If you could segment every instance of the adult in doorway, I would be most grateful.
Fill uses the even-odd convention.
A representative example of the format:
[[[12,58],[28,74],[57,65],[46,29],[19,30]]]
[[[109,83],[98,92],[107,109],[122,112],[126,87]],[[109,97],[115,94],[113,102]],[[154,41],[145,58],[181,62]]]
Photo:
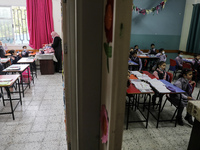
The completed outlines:
[[[54,49],[55,53],[55,56],[57,60],[57,62],[55,62],[55,72],[60,72],[61,74],[62,70],[62,50],[61,39],[59,35],[54,31],[51,33],[53,40],[53,44],[50,46]]]

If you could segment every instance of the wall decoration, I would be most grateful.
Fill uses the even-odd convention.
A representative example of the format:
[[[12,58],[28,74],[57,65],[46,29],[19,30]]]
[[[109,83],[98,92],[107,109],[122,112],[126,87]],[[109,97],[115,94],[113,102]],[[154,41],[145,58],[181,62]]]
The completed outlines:
[[[113,3],[114,5],[113,0],[107,0],[106,8],[105,11],[105,15],[104,22],[106,37],[107,41],[108,42],[104,43],[104,47],[105,53],[107,57],[107,68],[109,74],[109,58],[113,57],[112,56],[112,48],[111,43],[112,45],[113,28]]]
[[[102,143],[107,143],[108,139],[108,116],[107,111],[105,105],[102,105],[101,110],[101,124],[102,138],[101,136]]]
[[[164,9],[165,5],[167,1],[168,0],[163,0],[161,3],[156,6],[151,8],[152,9],[145,9],[139,8],[133,4],[132,7],[132,11],[134,11],[138,13],[139,15],[139,13],[144,15],[153,13],[154,15],[156,11],[157,15],[158,14],[160,10]]]

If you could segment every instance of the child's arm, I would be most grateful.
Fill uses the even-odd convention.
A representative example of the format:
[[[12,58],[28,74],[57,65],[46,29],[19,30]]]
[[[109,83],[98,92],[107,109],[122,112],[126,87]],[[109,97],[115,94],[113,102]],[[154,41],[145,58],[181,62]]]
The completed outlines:
[[[182,87],[182,83],[180,81],[176,81],[174,84],[175,86],[183,90]],[[188,99],[188,96],[184,94],[181,94],[181,98],[184,99]],[[180,100],[180,94],[177,94],[177,95]]]
[[[154,71],[153,74],[157,79],[159,79],[158,72],[156,71]]]

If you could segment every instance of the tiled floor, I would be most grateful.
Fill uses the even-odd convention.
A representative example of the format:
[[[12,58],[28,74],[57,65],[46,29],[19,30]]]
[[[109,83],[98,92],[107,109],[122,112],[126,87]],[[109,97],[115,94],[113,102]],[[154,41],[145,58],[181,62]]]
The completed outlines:
[[[184,121],[185,125],[181,126],[177,125],[177,127],[174,127],[174,123],[167,122],[159,124],[159,128],[157,130],[156,125],[156,121],[150,114],[149,125],[147,130],[145,127],[145,123],[133,123],[129,124],[129,129],[125,131],[125,125],[124,128],[122,150],[187,150],[187,148],[192,128],[186,121]],[[162,117],[166,119],[167,119],[171,116],[172,116],[174,110],[175,110],[173,106],[172,107],[168,102],[163,111],[163,113]],[[134,119],[138,118],[143,119],[138,111],[131,111],[130,119]],[[194,93],[193,91],[193,96],[196,100],[197,95],[199,91],[199,88],[195,88]],[[186,110],[185,108],[183,117],[185,116]],[[197,86],[200,87],[200,84]]]
[[[52,75],[39,75],[34,84],[31,85],[31,88],[26,90],[25,95],[22,102],[23,104],[18,106],[15,112],[15,120],[12,120],[11,115],[0,115],[0,150],[67,150],[66,138],[65,134],[64,115],[63,98],[63,94],[62,79],[61,74],[56,74]],[[0,112],[10,110],[9,102],[6,103],[6,107],[3,107],[2,100],[0,103]]]

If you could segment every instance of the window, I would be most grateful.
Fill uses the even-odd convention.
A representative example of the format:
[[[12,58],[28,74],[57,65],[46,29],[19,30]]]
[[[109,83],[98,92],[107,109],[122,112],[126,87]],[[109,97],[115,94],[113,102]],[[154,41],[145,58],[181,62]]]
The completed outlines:
[[[29,42],[29,37],[27,23],[27,16],[26,7],[12,6],[13,7],[0,6],[0,40],[4,43],[16,44],[17,45],[24,44],[28,44]]]

